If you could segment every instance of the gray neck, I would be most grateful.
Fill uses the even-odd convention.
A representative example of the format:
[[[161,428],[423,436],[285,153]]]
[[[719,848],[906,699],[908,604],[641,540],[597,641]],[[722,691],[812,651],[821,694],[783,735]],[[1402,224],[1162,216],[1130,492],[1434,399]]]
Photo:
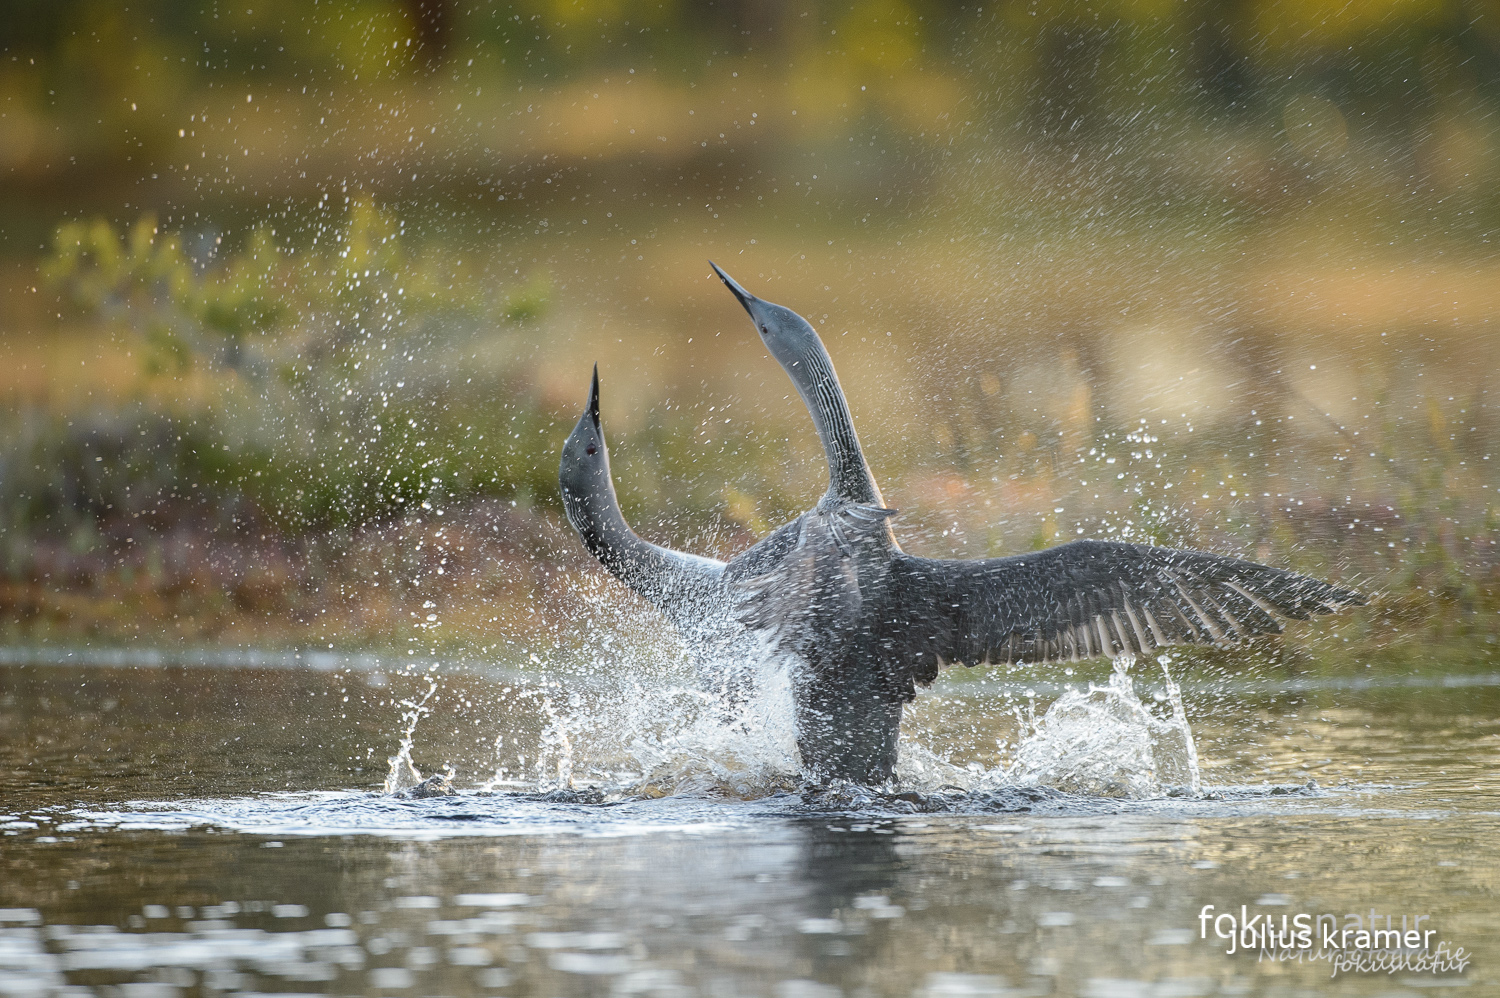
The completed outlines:
[[[816,342],[784,366],[807,407],[824,448],[829,470],[829,497],[851,502],[883,506],[883,499],[863,455],[846,401],[829,356],[821,343]]]
[[[565,487],[563,495],[566,512],[589,552],[616,577],[644,595],[656,580],[655,547],[635,534],[624,518],[606,465],[597,478],[581,493]]]
[[[579,492],[564,485],[563,497],[566,514],[590,553],[613,575],[647,600],[673,616],[687,612],[714,587],[722,566],[712,560],[682,553],[651,543],[636,535],[623,516],[612,481],[607,460],[592,482]]]

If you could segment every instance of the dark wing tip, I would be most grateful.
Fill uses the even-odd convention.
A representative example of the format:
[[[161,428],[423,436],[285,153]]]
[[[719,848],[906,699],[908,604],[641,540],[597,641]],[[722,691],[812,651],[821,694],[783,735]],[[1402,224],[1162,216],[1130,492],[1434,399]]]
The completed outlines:
[[[1363,606],[1368,605],[1373,597],[1355,589],[1343,587],[1334,587],[1334,592],[1328,602],[1338,609],[1351,606]]]
[[[1339,606],[1361,606],[1368,605],[1372,600],[1380,598],[1382,594],[1378,591],[1366,593],[1356,588],[1363,576],[1357,576],[1346,586],[1332,586],[1336,591],[1337,602]]]

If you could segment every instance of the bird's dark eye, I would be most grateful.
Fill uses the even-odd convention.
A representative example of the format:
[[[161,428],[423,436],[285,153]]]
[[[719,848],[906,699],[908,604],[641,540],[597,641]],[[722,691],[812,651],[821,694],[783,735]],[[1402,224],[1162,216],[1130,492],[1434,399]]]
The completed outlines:
[[[597,448],[593,445],[588,445],[585,452],[589,455],[593,455],[597,453]]]

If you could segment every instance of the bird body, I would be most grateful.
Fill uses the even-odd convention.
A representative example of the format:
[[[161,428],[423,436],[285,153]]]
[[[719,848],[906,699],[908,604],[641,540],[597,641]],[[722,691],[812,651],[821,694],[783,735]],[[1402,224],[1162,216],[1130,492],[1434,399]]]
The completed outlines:
[[[714,270],[749,313],[768,348],[797,387],[825,449],[830,486],[815,506],[725,564],[669,550],[635,537],[619,513],[599,425],[597,368],[588,409],[564,448],[561,478],[568,517],[603,566],[663,611],[691,639],[695,636],[741,653],[746,631],[792,661],[798,748],[810,777],[881,784],[894,775],[902,707],[946,665],[1062,661],[1145,653],[1174,644],[1229,644],[1281,629],[1280,618],[1302,619],[1366,602],[1358,592],[1295,573],[1209,553],[1085,539],[1030,554],[979,560],[940,560],[913,556],[901,550],[891,526],[897,512],[886,507],[860,445],[831,361],[812,326],[790,309],[753,297],[715,265]]]

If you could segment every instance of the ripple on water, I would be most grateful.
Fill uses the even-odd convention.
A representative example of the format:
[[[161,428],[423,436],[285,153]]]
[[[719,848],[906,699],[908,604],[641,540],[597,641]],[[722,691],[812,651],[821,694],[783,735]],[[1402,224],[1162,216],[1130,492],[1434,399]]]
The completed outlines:
[[[764,820],[833,813],[891,817],[916,814],[1094,814],[1133,809],[1244,806],[1273,798],[1318,796],[1317,784],[1202,788],[1193,736],[1165,657],[1159,660],[1167,682],[1167,713],[1148,708],[1137,696],[1129,673],[1134,658],[1117,659],[1108,684],[1065,693],[1039,718],[1031,717],[1006,767],[957,766],[908,738],[897,777],[891,786],[865,787],[840,781],[815,787],[798,782],[788,762],[795,750],[786,669],[772,665],[762,672],[759,695],[732,708],[666,684],[651,695],[576,703],[562,711],[543,690],[547,720],[539,741],[552,749],[530,782],[494,778],[478,790],[452,791],[446,775],[414,786],[423,777],[411,758],[418,726],[437,685],[429,672],[420,695],[401,701],[401,750],[391,759],[385,792],[274,793],[73,812],[65,828],[176,829],[207,826],[274,835],[372,834],[416,838],[572,833],[599,836],[670,832],[709,833]],[[637,773],[578,787],[570,776],[579,763],[573,753],[586,744],[602,755],[627,754],[637,763]],[[613,745],[598,733],[616,733]]]
[[[1199,939],[1197,914],[1204,903],[1268,911],[1427,911],[1444,936],[1481,954],[1468,973],[1474,993],[1500,985],[1482,954],[1494,951],[1490,914],[1495,856],[1495,688],[1370,690],[1294,700],[1227,703],[1192,732],[1210,760],[1198,792],[1161,765],[1177,746],[1149,753],[1155,787],[1137,796],[1114,787],[1146,772],[1139,742],[1095,788],[1061,778],[1084,760],[1056,752],[1052,771],[1012,765],[1031,735],[1084,751],[1090,720],[1140,720],[1124,692],[1079,691],[1080,713],[1037,711],[1002,727],[992,698],[970,712],[913,711],[900,782],[890,787],[774,785],[717,778],[714,739],[733,738],[695,707],[657,717],[651,704],[611,715],[550,689],[560,726],[545,760],[534,755],[542,722],[485,712],[529,758],[501,783],[441,741],[458,727],[426,718],[412,732],[416,760],[458,762],[458,793],[409,801],[363,790],[290,791],[376,780],[401,731],[389,703],[374,703],[360,719],[388,742],[334,741],[338,723],[232,726],[291,701],[282,686],[222,673],[192,689],[200,726],[168,716],[128,742],[106,724],[78,724],[78,702],[129,696],[144,678],[58,673],[0,713],[27,758],[6,771],[47,791],[7,792],[0,827],[0,994],[331,994],[856,995],[877,980],[879,993],[925,995],[1319,993],[1328,967],[1268,967]],[[1402,982],[1373,977],[1341,980],[1339,993],[1385,995]],[[152,688],[176,711],[191,673]],[[1160,695],[1146,709],[1163,723],[1175,715]],[[341,703],[339,679],[313,704]],[[555,764],[572,751],[572,788]],[[351,757],[372,762],[364,776],[343,767]],[[128,756],[131,768],[87,765]],[[632,738],[659,750],[632,756]]]
[[[933,792],[899,791],[837,782],[751,800],[709,795],[658,797],[610,796],[595,788],[538,792],[463,791],[440,797],[414,800],[356,791],[265,794],[236,798],[130,803],[113,809],[74,809],[55,815],[55,832],[71,833],[88,830],[171,831],[208,827],[269,836],[373,835],[416,840],[469,836],[551,835],[620,836],[669,833],[704,834],[758,827],[768,821],[833,815],[876,819],[920,815],[996,815],[1077,816],[1111,814],[1241,814],[1273,808],[1286,801],[1321,802],[1328,807],[1348,808],[1349,797],[1308,784],[1217,786],[1140,801],[1073,793],[1047,787],[1007,786]]]

